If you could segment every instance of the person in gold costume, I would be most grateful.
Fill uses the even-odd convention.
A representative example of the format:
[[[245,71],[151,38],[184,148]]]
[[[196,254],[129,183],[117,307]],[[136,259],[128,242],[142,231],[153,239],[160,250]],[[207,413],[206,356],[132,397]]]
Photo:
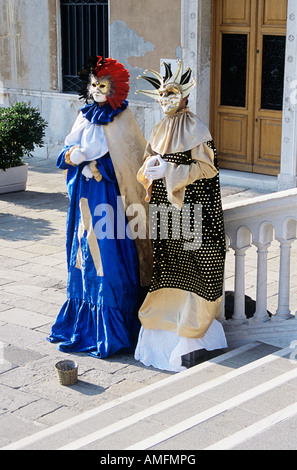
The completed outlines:
[[[141,328],[135,353],[135,358],[143,363],[163,370],[180,371],[217,354],[227,347],[224,331],[220,322],[225,254],[225,237],[217,157],[213,139],[206,125],[187,108],[187,99],[195,84],[189,68],[183,73],[181,60],[174,75],[168,64],[164,64],[166,73],[165,77],[156,71],[148,70],[139,78],[143,78],[153,85],[154,90],[137,90],[161,103],[165,116],[154,128],[147,143],[143,164],[136,177],[146,191],[145,201],[149,203],[150,211],[151,232],[153,236],[153,273],[150,289],[139,311]],[[164,232],[164,215],[167,216],[168,226]]]

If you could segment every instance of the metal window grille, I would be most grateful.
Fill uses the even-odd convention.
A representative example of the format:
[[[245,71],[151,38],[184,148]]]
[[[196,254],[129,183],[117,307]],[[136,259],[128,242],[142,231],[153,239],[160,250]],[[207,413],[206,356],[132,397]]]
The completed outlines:
[[[62,64],[63,86],[63,92],[68,93],[78,92],[80,85],[80,81],[77,74],[83,67],[87,58],[93,55],[100,55],[104,57],[108,57],[108,0],[61,0],[61,23],[62,45]]]

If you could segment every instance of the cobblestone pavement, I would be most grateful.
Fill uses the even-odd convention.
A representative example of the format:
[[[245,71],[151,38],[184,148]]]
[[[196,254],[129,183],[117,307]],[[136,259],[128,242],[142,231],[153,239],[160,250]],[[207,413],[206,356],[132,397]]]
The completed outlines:
[[[66,285],[65,230],[68,201],[63,172],[57,169],[53,160],[32,159],[29,163],[29,179],[26,191],[0,195],[0,392],[1,403],[0,412],[0,447],[70,418],[82,412],[93,408],[171,375],[137,363],[131,354],[120,354],[104,360],[97,359],[81,354],[72,355],[59,352],[56,346],[47,342],[46,337],[57,314],[66,297]],[[74,386],[64,387],[59,384],[54,366],[56,362],[67,357],[78,361],[79,382]],[[270,307],[277,300],[277,255],[273,248],[270,254]],[[226,186],[222,191],[225,201],[254,196],[254,192]],[[249,259],[248,293],[253,294],[255,287],[255,263],[252,255]],[[297,282],[295,276],[292,288],[292,301],[297,304]],[[227,270],[227,288],[232,288],[232,272]],[[296,255],[296,243],[293,248]]]

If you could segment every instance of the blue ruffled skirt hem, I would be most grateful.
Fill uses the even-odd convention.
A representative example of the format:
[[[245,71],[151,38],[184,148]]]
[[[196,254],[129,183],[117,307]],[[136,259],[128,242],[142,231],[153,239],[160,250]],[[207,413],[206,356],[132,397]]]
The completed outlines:
[[[79,299],[68,299],[63,305],[57,318],[52,328],[51,333],[47,340],[52,343],[58,343],[57,347],[60,351],[69,353],[76,352],[85,352],[93,356],[100,358],[104,358],[122,350],[130,351],[134,351],[140,327],[140,324],[136,313],[131,313],[123,312],[116,308],[103,305],[95,305]]]

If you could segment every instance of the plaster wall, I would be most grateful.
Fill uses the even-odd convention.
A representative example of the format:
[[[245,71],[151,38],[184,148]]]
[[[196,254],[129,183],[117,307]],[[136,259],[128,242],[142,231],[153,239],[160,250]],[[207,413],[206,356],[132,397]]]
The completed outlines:
[[[59,0],[0,0],[0,106],[9,106],[18,101],[24,101],[38,108],[49,124],[46,131],[45,148],[36,149],[35,155],[39,157],[56,158],[66,136],[70,130],[82,104],[76,95],[61,93],[61,73],[60,56],[61,52]],[[136,77],[147,68],[160,69],[160,58],[175,59],[180,56],[181,20],[180,16],[181,0],[110,0],[110,55],[117,58],[129,69],[131,76],[131,89],[128,97],[131,109],[144,136],[148,138],[154,123],[162,117],[158,104],[148,100],[142,95],[134,95],[139,82]]]
[[[4,88],[50,91],[58,91],[58,86],[57,33],[56,0],[0,0],[0,80]]]
[[[117,58],[121,62],[129,69],[131,77],[131,86],[129,98],[135,99],[134,94],[138,87],[146,89],[151,87],[144,80],[137,80],[137,76],[142,73],[146,68],[160,71],[160,59],[173,59],[182,58],[181,45],[181,0],[124,0],[112,0],[110,3],[110,55]],[[137,100],[144,101],[152,101],[143,95],[137,94]]]

